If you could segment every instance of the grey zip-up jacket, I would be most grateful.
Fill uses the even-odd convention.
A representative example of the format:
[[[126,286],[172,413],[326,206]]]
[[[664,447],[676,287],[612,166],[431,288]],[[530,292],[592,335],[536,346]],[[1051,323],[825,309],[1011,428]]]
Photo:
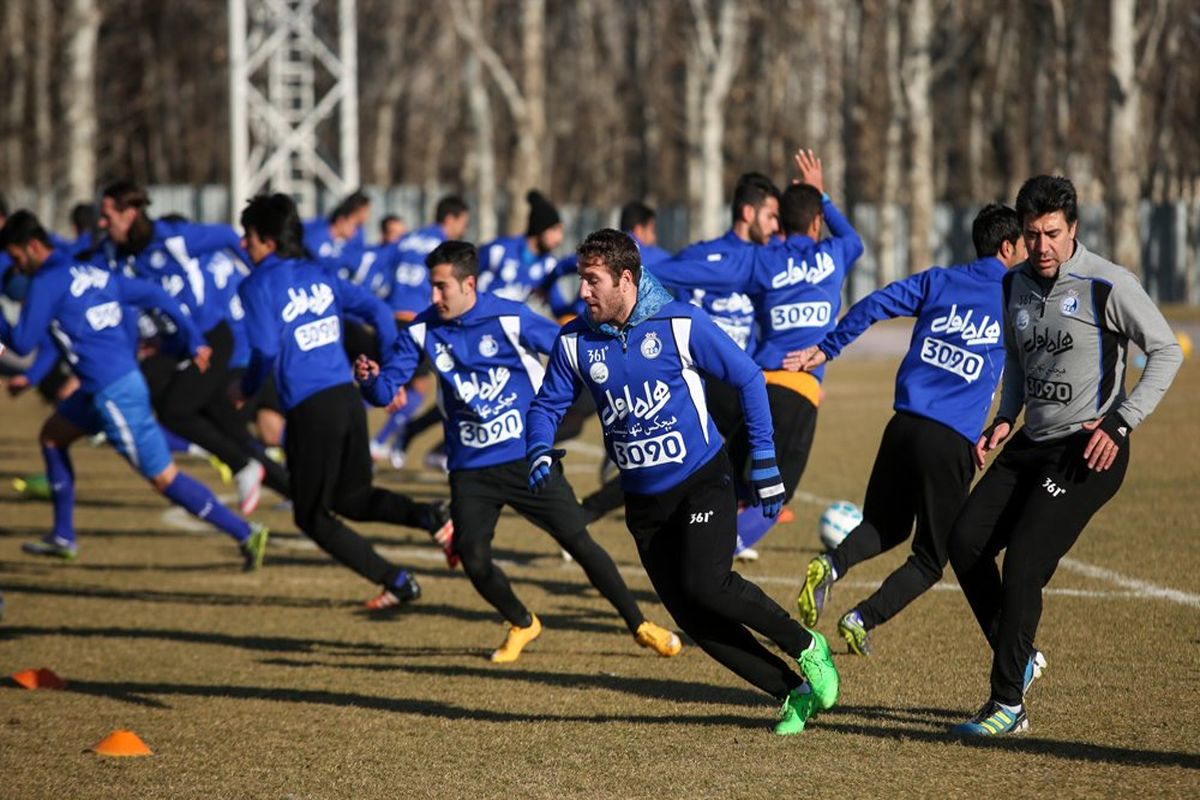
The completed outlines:
[[[1083,424],[1116,412],[1131,431],[1155,409],[1182,363],[1182,351],[1170,326],[1132,273],[1090,252],[1077,240],[1073,256],[1061,265],[1057,277],[1047,291],[1029,260],[1004,275],[1006,361],[998,419],[1014,421],[1024,405],[1026,434],[1035,441],[1054,440],[1078,431]],[[1128,344],[1132,340],[1147,354],[1145,372],[1128,395],[1124,387]]]

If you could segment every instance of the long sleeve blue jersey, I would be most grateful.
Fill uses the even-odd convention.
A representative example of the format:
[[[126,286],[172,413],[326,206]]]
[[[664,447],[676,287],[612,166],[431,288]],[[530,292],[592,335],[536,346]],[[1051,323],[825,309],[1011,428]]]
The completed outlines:
[[[678,299],[687,301],[705,310],[717,325],[743,350],[754,354],[756,347],[754,303],[738,286],[734,291],[715,291],[704,288],[691,288],[698,284],[683,282],[676,286],[675,294]],[[718,266],[727,263],[724,256],[759,246],[741,239],[731,229],[719,238],[691,244],[680,251],[675,257],[682,261],[702,261]]]
[[[480,292],[487,292],[503,298],[523,302],[533,293],[540,288],[548,275],[552,274],[559,260],[551,254],[539,256],[529,249],[525,236],[512,236],[499,238],[480,247],[478,287]]]
[[[658,264],[653,271],[658,278],[668,285],[697,287],[717,291],[742,291],[751,298],[761,338],[754,352],[754,360],[766,370],[779,370],[786,352],[817,344],[834,325],[841,303],[841,290],[849,269],[863,251],[862,241],[849,223],[829,200],[824,200],[823,211],[831,236],[818,242],[804,235],[793,235],[780,244],[764,246],[747,245],[710,255],[704,262],[678,257]],[[823,368],[813,373],[819,380],[823,375]]]
[[[193,353],[206,342],[182,305],[150,282],[131,278],[91,264],[79,263],[66,254],[55,251],[33,276],[17,325],[13,328],[0,316],[0,340],[21,356],[45,341],[47,332],[80,381],[83,390],[94,394],[136,369],[136,327],[131,322],[125,308],[159,309],[168,315],[188,340],[188,353]]]
[[[714,457],[722,446],[722,439],[707,409],[704,387],[705,374],[739,390],[752,449],[774,451],[772,422],[764,378],[758,367],[700,308],[672,299],[648,271],[643,271],[637,303],[629,320],[619,331],[610,325],[593,326],[584,316],[564,325],[553,348],[544,383],[528,414],[528,447],[551,446],[561,417],[584,388],[592,394],[600,418],[606,451],[621,472],[621,486],[626,492],[652,495],[676,486]]]
[[[375,405],[387,405],[397,390],[411,379],[423,353],[430,359],[439,377],[439,404],[443,411],[448,463],[451,470],[482,468],[525,458],[525,422],[529,407],[543,380],[544,369],[536,354],[550,352],[559,326],[520,303],[479,293],[474,306],[458,318],[443,321],[432,306],[418,315],[399,336],[383,362],[379,376],[362,384],[363,395]]]
[[[883,287],[852,306],[834,330],[827,334],[819,346],[831,360],[875,321],[902,316],[916,317],[909,349],[897,372],[894,409],[936,421],[960,433],[972,444],[979,438],[1004,366],[1002,277],[1006,272],[1004,265],[992,256],[963,265],[930,269]]]
[[[270,255],[242,281],[238,291],[245,317],[245,326],[251,349],[250,363],[242,383],[243,392],[248,396],[255,393],[270,370],[274,369],[280,400],[286,412],[315,393],[335,386],[352,383],[351,367],[343,348],[342,316],[350,312],[374,324],[382,348],[390,348],[395,340],[396,330],[390,309],[364,289],[330,275],[321,265],[311,261],[282,259]]]
[[[124,254],[109,238],[100,242],[93,254],[93,263],[155,282],[188,309],[193,321],[202,332],[207,332],[227,318],[227,306],[210,298],[214,292],[212,276],[201,264],[201,257],[226,249],[240,253],[240,239],[231,226],[158,219],[154,221],[151,241],[137,254]]]

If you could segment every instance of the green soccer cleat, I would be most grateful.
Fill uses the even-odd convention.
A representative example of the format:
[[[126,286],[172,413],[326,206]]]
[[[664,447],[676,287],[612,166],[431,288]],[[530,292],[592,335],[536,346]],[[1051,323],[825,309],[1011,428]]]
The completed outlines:
[[[833,661],[830,649],[824,636],[815,630],[808,630],[813,640],[806,649],[800,653],[797,659],[805,678],[811,685],[815,703],[813,716],[834,706],[838,697],[840,685],[840,678]]]
[[[28,554],[56,558],[66,561],[74,561],[77,557],[77,545],[73,542],[50,535],[40,540],[22,544],[22,551]]]
[[[259,570],[262,566],[269,536],[269,529],[260,523],[251,523],[251,534],[240,546],[243,557],[243,571],[250,572]]]
[[[803,692],[798,688],[791,691],[783,703],[778,714],[778,721],[774,728],[774,733],[778,735],[794,735],[803,732],[806,722],[815,716],[817,711],[815,695],[811,689]]]
[[[42,474],[31,474],[23,477],[17,477],[12,480],[12,485],[14,489],[22,499],[33,500],[52,500],[51,486],[46,475]]]
[[[989,701],[971,719],[950,728],[951,735],[966,737],[981,736],[998,736],[1021,733],[1030,730],[1030,723],[1023,706],[1014,712],[1005,708],[995,701]]]
[[[872,651],[869,641],[869,631],[865,627],[861,616],[857,610],[851,610],[838,621],[838,632],[846,642],[850,653],[862,656],[869,656]]]
[[[812,628],[817,625],[820,615],[830,596],[834,581],[832,563],[825,554],[812,559],[807,567],[805,583],[796,601],[801,621],[807,627]]]

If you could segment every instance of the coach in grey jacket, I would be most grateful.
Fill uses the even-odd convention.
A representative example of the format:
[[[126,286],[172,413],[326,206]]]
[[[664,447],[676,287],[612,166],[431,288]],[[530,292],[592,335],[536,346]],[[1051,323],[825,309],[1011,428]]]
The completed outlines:
[[[1001,735],[1029,729],[1023,694],[1045,663],[1033,644],[1042,609],[1041,592],[1094,513],[1118,492],[1128,464],[1130,432],[1156,408],[1183,360],[1174,333],[1132,273],[1096,255],[1075,239],[1077,220],[1076,192],[1069,179],[1040,175],[1024,183],[1016,200],[1029,259],[1004,277],[1006,363],[998,416],[975,445],[976,464],[982,469],[985,454],[1007,439],[1023,406],[1025,422],[974,489],[955,524],[949,547],[950,560],[972,609],[993,650],[990,698],[973,718],[951,729],[961,735]],[[1146,368],[1131,392],[1125,392],[1124,379],[1130,340],[1147,354]],[[1006,549],[1002,576],[994,561],[998,553]]]

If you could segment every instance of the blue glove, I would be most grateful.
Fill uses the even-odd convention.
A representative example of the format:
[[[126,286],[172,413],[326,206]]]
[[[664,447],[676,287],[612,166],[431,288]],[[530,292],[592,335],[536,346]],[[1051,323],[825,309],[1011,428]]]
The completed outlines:
[[[752,453],[750,478],[758,500],[761,504],[763,516],[771,520],[780,514],[784,500],[785,490],[773,450],[759,450]]]
[[[532,493],[537,494],[543,489],[549,480],[553,464],[566,455],[565,450],[553,449],[546,445],[542,444],[533,447],[527,453],[527,459],[529,466],[529,473],[528,484]]]

